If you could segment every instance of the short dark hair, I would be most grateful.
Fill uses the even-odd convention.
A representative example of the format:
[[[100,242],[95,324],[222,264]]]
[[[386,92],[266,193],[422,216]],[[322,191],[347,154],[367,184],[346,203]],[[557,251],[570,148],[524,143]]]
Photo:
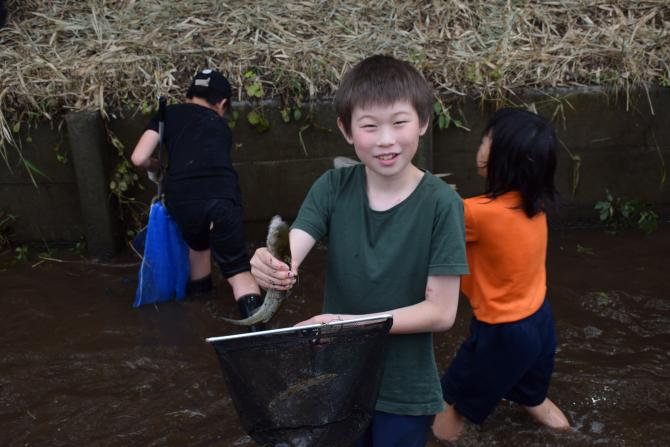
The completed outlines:
[[[386,55],[374,55],[363,60],[353,67],[344,77],[335,95],[334,104],[336,112],[347,134],[351,134],[351,116],[355,107],[363,107],[371,105],[391,105],[397,101],[404,100],[412,104],[417,112],[421,126],[429,123],[433,110],[434,94],[424,77],[412,66],[408,63]]]
[[[522,199],[520,206],[529,218],[545,210],[548,202],[557,203],[558,192],[554,184],[554,179],[557,163],[558,142],[553,128],[547,120],[539,115],[525,110],[512,108],[503,108],[495,113],[489,120],[483,133],[491,138],[491,144],[488,163],[485,196],[494,198],[511,191],[519,191]]]
[[[218,71],[210,69],[204,69],[195,75],[187,92],[186,96],[190,99],[194,97],[202,98],[212,105],[216,105],[224,99],[230,99],[232,95],[232,90],[229,81]]]
[[[220,103],[223,99],[227,99],[224,95],[216,91],[209,89],[205,87],[194,86],[190,86],[187,92],[186,97],[190,99],[194,97],[198,97],[206,100],[209,104],[214,105]]]

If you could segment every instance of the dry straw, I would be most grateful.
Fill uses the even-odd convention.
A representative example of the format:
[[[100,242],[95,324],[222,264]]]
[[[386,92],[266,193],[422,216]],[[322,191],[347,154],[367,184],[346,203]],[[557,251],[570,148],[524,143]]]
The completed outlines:
[[[633,1],[464,1],[377,0],[373,1],[317,0],[290,1],[138,0],[9,0],[10,20],[0,32],[0,150],[6,158],[6,143],[12,142],[12,129],[31,119],[54,119],[71,110],[98,109],[103,115],[126,106],[136,107],[159,94],[180,96],[195,69],[214,66],[229,75],[239,99],[246,99],[245,73],[253,71],[262,83],[263,97],[309,100],[332,95],[343,73],[362,57],[377,53],[391,54],[410,61],[424,73],[440,96],[465,95],[499,99],[520,88],[597,85],[626,89],[670,82],[670,6],[667,0]]]

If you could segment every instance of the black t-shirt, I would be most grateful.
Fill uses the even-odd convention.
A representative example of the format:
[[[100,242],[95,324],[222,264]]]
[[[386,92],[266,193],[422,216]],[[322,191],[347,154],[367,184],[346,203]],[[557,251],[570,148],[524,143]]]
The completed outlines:
[[[167,157],[167,168],[163,186],[166,198],[170,201],[185,201],[202,199],[223,198],[233,199],[239,204],[241,200],[238,176],[231,163],[232,133],[225,119],[212,110],[196,104],[185,103],[167,106],[164,130],[164,147],[167,153],[162,155]],[[157,113],[151,120],[145,129],[159,130]]]

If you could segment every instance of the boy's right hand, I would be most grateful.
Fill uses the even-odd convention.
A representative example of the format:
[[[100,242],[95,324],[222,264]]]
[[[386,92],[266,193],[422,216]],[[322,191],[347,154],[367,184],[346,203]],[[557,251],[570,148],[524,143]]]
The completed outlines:
[[[265,289],[288,290],[296,283],[297,274],[290,269],[288,265],[272,256],[265,246],[256,250],[250,262],[251,266],[251,273],[261,287]]]
[[[153,182],[153,183],[160,184],[162,175],[160,171],[155,171],[147,170],[147,173],[149,180]]]

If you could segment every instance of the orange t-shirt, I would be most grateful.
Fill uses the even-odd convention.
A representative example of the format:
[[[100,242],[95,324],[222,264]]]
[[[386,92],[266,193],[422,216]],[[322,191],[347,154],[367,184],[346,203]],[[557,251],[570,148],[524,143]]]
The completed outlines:
[[[546,268],[547,226],[545,213],[539,213],[530,220],[521,208],[521,196],[517,191],[504,194],[493,200],[483,196],[479,196],[464,200],[464,214],[466,230],[466,245],[468,262],[471,274],[462,277],[461,290],[468,297],[475,317],[480,321],[493,324],[520,320],[534,313],[543,303],[546,292]]]

